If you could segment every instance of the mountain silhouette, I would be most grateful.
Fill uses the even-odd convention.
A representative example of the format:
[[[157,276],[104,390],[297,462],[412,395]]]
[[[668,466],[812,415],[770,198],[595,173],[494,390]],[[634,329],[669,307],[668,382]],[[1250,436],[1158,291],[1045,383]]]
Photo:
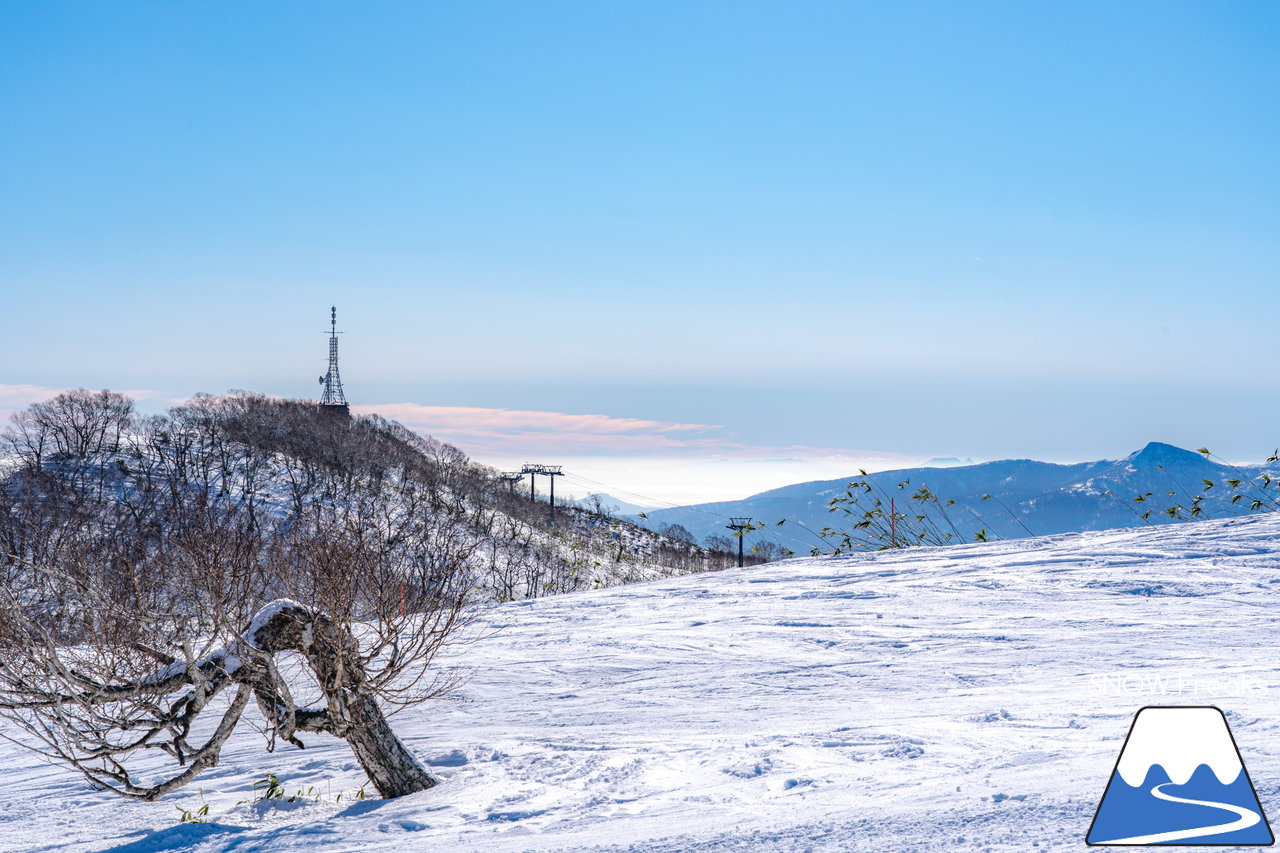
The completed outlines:
[[[818,543],[814,536],[796,528],[806,527],[815,531],[840,525],[842,518],[829,512],[830,500],[843,496],[850,481],[867,481],[882,498],[887,510],[890,496],[896,499],[898,512],[914,510],[909,495],[924,485],[944,503],[949,500],[957,502],[945,511],[959,532],[958,541],[970,541],[980,529],[990,537],[1010,538],[1165,523],[1175,520],[1164,512],[1169,507],[1182,506],[1186,514],[1196,496],[1202,495],[1204,517],[1246,510],[1250,496],[1230,506],[1228,479],[1241,479],[1241,490],[1256,495],[1247,482],[1265,472],[1280,473],[1276,465],[1231,466],[1213,461],[1201,454],[1161,442],[1152,442],[1122,459],[1066,464],[1019,459],[943,468],[920,467],[796,484],[760,493],[745,499],[650,511],[642,523],[655,529],[664,524],[681,524],[702,541],[710,534],[723,535],[727,517],[748,517],[770,524],[786,518],[789,524],[774,530],[792,550],[803,553]],[[1206,480],[1216,485],[1205,493]],[[1133,498],[1147,495],[1140,503]]]

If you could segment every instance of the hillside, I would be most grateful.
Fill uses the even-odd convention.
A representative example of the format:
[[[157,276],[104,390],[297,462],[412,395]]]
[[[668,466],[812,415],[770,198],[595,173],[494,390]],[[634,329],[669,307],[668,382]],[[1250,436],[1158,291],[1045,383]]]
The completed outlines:
[[[485,597],[500,600],[522,599],[725,567],[732,560],[581,506],[550,508],[506,487],[495,470],[471,462],[459,449],[377,416],[345,417],[320,411],[314,404],[242,392],[220,397],[201,395],[161,416],[139,417],[123,394],[80,391],[66,393],[19,413],[0,439],[0,570],[20,560],[50,560],[51,532],[88,529],[127,531],[145,551],[160,549],[175,530],[192,526],[192,513],[210,515],[227,535],[311,525],[324,537],[341,539],[360,529],[394,549],[410,535],[425,544],[437,562],[447,558],[464,565]]]
[[[956,501],[948,511],[949,521],[941,520],[935,507],[929,510],[940,528],[959,530],[955,541],[970,541],[978,530],[985,529],[989,537],[1006,539],[1067,532],[1146,526],[1171,521],[1162,510],[1177,503],[1187,507],[1208,480],[1216,484],[1204,502],[1205,515],[1238,514],[1249,501],[1231,507],[1223,497],[1228,479],[1251,479],[1280,470],[1275,465],[1229,466],[1172,445],[1154,442],[1122,459],[1059,465],[1031,460],[1007,460],[945,468],[912,468],[786,486],[741,500],[650,511],[640,522],[658,530],[665,524],[682,524],[700,540],[723,533],[728,516],[744,516],[770,524],[786,518],[785,527],[751,535],[757,540],[774,539],[797,553],[806,553],[821,541],[810,532],[841,524],[842,518],[829,512],[829,501],[844,495],[851,480],[867,480],[888,505],[889,496],[896,497],[898,511],[914,506],[907,496],[924,484],[942,501]],[[1150,493],[1151,497],[1140,505],[1133,498]],[[1258,490],[1241,486],[1250,497]],[[1148,520],[1139,515],[1153,509]]]
[[[400,800],[349,802],[361,779],[345,745],[328,739],[265,755],[258,735],[242,727],[217,767],[196,784],[156,803],[135,803],[85,791],[71,772],[44,764],[11,744],[0,743],[8,783],[0,807],[0,835],[7,849],[66,853],[265,850],[656,851],[1085,851],[1085,833],[1136,709],[1148,704],[1217,704],[1225,710],[1265,811],[1280,815],[1280,722],[1272,696],[1280,683],[1274,643],[1274,595],[1280,580],[1280,515],[1054,536],[997,543],[813,558],[494,606],[486,615],[483,635],[448,661],[470,674],[455,698],[408,710],[393,719],[412,749],[433,763],[444,785]],[[287,792],[313,787],[321,798],[236,805],[254,797],[253,783],[266,771],[278,773]],[[193,810],[210,806],[210,823],[178,825],[178,808]]]

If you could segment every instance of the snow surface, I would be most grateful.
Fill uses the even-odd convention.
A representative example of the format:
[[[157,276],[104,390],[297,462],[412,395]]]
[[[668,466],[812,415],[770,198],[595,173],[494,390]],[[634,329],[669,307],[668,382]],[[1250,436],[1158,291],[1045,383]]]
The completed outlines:
[[[1280,516],[1254,518],[779,563],[498,606],[485,615],[489,635],[456,651],[455,661],[474,669],[456,697],[405,711],[392,720],[410,748],[433,765],[440,787],[395,801],[351,800],[364,778],[344,743],[313,734],[305,751],[284,747],[267,755],[260,735],[242,724],[215,769],[155,804],[86,791],[73,774],[1,741],[0,848],[10,851],[255,851],[423,850],[492,851],[1083,851],[1085,834],[1136,711],[1144,705],[1217,705],[1224,709],[1265,811],[1280,815],[1280,664],[1275,653],[1280,585]],[[321,799],[251,803],[254,780],[276,772],[288,793],[311,788]],[[178,809],[195,810],[209,804],[209,824],[178,824]]]

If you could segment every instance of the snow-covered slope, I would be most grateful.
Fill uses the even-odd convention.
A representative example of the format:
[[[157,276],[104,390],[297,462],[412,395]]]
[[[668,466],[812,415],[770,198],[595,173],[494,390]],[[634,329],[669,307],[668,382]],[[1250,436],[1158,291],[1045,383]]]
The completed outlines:
[[[473,668],[456,701],[438,701],[392,718],[410,747],[435,764],[443,785],[397,801],[350,801],[361,778],[344,743],[318,739],[305,751],[283,748],[268,756],[253,731],[239,731],[218,766],[180,793],[147,805],[80,790],[75,776],[1,743],[4,795],[0,800],[0,849],[47,851],[528,850],[770,851],[1085,850],[1084,837],[1136,710],[1145,705],[1217,705],[1224,709],[1266,812],[1280,815],[1280,656],[1276,655],[1280,567],[1280,515],[1237,520],[788,562],[497,606],[486,617],[490,635],[458,651],[455,663]],[[287,792],[313,787],[322,800],[238,805],[263,771],[277,772]],[[203,801],[212,823],[178,825],[178,807],[195,811]]]

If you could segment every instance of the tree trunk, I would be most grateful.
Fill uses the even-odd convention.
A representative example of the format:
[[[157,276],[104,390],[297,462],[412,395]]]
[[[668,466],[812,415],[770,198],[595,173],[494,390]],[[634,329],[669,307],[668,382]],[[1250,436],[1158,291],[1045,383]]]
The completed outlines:
[[[329,732],[347,741],[357,759],[383,798],[393,798],[433,788],[438,783],[412,755],[392,730],[381,710],[358,657],[358,647],[353,638],[345,637],[331,618],[294,602],[282,599],[263,609],[247,634],[249,641],[268,655],[288,650],[298,651],[307,659],[325,696],[327,712],[323,721],[314,719],[306,728]]]
[[[357,759],[383,798],[397,797],[435,787],[437,783],[410,753],[390,727],[371,692],[366,688],[360,687],[355,689],[347,688],[344,700],[351,722],[342,736],[346,739]]]

